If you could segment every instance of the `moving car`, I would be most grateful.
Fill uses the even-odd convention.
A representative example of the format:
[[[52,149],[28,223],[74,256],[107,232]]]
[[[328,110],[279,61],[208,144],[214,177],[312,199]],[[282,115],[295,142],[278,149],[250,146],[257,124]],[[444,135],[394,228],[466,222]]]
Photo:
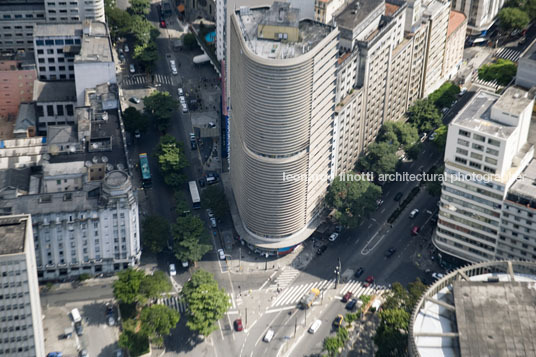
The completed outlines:
[[[345,309],[352,311],[353,311],[356,306],[357,302],[357,298],[356,300],[355,298],[351,300],[346,304]]]
[[[268,343],[272,340],[275,333],[275,331],[271,329],[269,329],[265,335],[263,339],[263,341]]]
[[[358,278],[364,273],[364,269],[363,267],[359,267],[356,271],[354,275],[357,279]]]
[[[414,209],[410,212],[409,217],[410,218],[415,218],[419,213],[419,209]]]
[[[335,232],[333,233],[332,233],[328,239],[329,239],[329,241],[333,242],[338,238],[339,234],[340,233]]]
[[[348,291],[343,297],[341,301],[345,303],[349,301],[351,298],[353,294],[351,293],[353,292]]]
[[[182,113],[188,113],[188,108],[186,104],[185,103],[181,103]]]
[[[166,24],[165,20],[163,18],[161,21],[160,19],[160,24],[161,28],[165,28],[167,27]]]
[[[337,328],[341,327],[344,320],[344,319],[343,315],[339,314],[335,319],[333,322],[333,326],[336,328]]]
[[[174,276],[176,275],[176,271],[175,264],[170,264],[169,267],[170,276]]]
[[[394,197],[395,202],[396,201],[400,201],[401,197],[402,199],[403,194],[402,192],[398,192]]]
[[[309,333],[312,334],[316,333],[317,329],[318,330],[321,325],[321,320],[317,319],[310,327],[308,330]]]
[[[379,207],[385,202],[381,199],[379,199],[376,201],[377,207]]]
[[[374,277],[372,276],[370,276],[365,279],[364,287],[367,287],[373,284],[374,282]]]
[[[140,139],[141,138],[141,134],[139,130],[137,129],[136,128],[134,135],[136,139]]]
[[[394,247],[392,247],[388,249],[385,253],[385,257],[388,258],[389,258],[395,254],[396,250]]]
[[[113,315],[114,311],[113,310],[113,305],[111,304],[107,304],[106,307],[106,316],[110,316]]]
[[[190,133],[190,142],[191,148],[192,150],[196,150],[197,148],[197,143],[196,138],[194,133]]]
[[[179,97],[182,96],[184,96],[184,92],[182,88],[178,88],[177,91]]]
[[[220,260],[225,260],[225,254],[223,249],[218,249],[218,252],[217,250],[219,257]]]
[[[216,228],[217,227],[217,223],[215,218],[213,217],[210,218],[210,223],[212,228]]]
[[[135,73],[135,68],[134,64],[130,64],[129,69],[130,73]]]
[[[243,330],[243,326],[242,321],[240,318],[234,321],[234,327],[237,332],[239,332]]]

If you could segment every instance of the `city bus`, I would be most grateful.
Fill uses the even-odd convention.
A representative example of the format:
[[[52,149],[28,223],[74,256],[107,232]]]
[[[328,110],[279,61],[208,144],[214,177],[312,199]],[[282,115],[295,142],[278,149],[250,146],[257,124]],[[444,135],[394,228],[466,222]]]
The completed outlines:
[[[199,193],[196,182],[194,181],[190,181],[189,184],[189,189],[192,202],[192,205],[193,209],[199,209],[201,206],[200,194]]]
[[[139,163],[141,172],[142,182],[142,187],[144,188],[148,188],[152,187],[152,182],[150,170],[148,160],[147,154],[145,153],[140,153],[139,156]]]

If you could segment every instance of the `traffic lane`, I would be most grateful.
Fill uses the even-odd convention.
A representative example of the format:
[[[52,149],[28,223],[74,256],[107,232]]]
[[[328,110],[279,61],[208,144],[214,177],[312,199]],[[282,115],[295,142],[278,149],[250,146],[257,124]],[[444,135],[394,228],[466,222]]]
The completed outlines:
[[[274,314],[264,314],[252,325],[246,326],[246,338],[243,342],[240,351],[240,356],[261,355],[265,354],[267,356],[276,356],[278,349],[277,345],[280,337],[280,333],[279,329],[283,320],[289,316],[287,311],[281,311]],[[263,339],[269,329],[273,329],[275,332],[274,336],[271,342],[264,342]]]

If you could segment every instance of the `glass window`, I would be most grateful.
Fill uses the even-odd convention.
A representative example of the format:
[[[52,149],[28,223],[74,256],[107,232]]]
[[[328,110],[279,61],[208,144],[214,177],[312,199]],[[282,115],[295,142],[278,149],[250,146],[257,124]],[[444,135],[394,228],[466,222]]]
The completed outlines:
[[[64,45],[64,40],[62,39],[57,39],[53,42],[55,42],[55,45]]]
[[[480,151],[484,151],[484,146],[477,144],[473,143],[472,146],[472,148]]]
[[[46,40],[45,39],[45,44],[48,45],[54,45],[54,40],[50,39]]]
[[[461,129],[459,131],[459,135],[466,137],[468,137],[468,138],[472,135],[469,132]]]
[[[498,147],[500,147],[500,141],[493,139],[488,139],[488,143],[491,145]]]
[[[37,46],[42,46],[44,45],[44,41],[42,40],[37,40],[35,41]]]
[[[468,150],[463,149],[459,148],[456,149],[456,153],[458,153],[464,155],[468,155]]]

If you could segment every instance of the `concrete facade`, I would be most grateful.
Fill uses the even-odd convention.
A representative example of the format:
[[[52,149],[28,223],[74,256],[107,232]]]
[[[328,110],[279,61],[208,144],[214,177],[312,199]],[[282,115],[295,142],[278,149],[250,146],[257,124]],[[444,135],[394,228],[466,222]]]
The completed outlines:
[[[331,22],[334,16],[347,2],[347,0],[315,0],[314,19],[317,21],[327,24]]]
[[[446,80],[450,80],[455,77],[461,66],[463,59],[463,52],[467,28],[467,18],[463,13],[452,10],[450,12],[445,52],[443,67],[443,78]]]
[[[35,252],[31,216],[25,214],[0,217],[0,236],[3,244],[0,250],[0,273],[2,277],[0,287],[0,355],[25,357],[44,356],[45,352],[41,307],[39,295],[39,290],[36,266]]]
[[[331,175],[332,146],[334,119],[336,68],[336,40],[338,32],[329,26],[309,21],[290,21],[287,26],[299,26],[301,42],[277,42],[264,40],[256,35],[256,24],[278,15],[280,6],[285,14],[294,13],[283,3],[274,3],[272,9],[243,9],[232,16],[231,51],[231,92],[233,97],[231,128],[231,178],[234,194],[243,224],[250,236],[243,238],[258,246],[277,249],[295,245],[308,238],[307,228],[323,209],[322,203]],[[285,179],[285,175],[296,175],[296,180]]]
[[[525,51],[520,58],[518,62],[518,66],[516,76],[516,85],[520,86],[524,88],[529,89],[536,86],[536,40],[534,40],[532,44]]]
[[[528,97],[528,93],[520,88],[509,87],[502,96],[484,92],[477,93],[450,124],[445,153],[445,179],[443,183],[438,223],[433,242],[439,250],[467,261],[476,262],[496,259],[505,255],[499,254],[498,243],[502,224],[501,209],[509,211],[504,202],[510,189],[534,156],[534,146],[527,141],[534,99]],[[508,219],[504,219],[505,224],[508,225]]]
[[[471,33],[476,34],[488,29],[493,23],[499,11],[503,6],[506,1],[504,0],[490,0],[486,1],[482,0],[452,0],[452,9],[464,13],[468,20],[467,28]]]
[[[44,0],[46,18],[47,22],[57,22],[61,23],[70,22],[83,22],[86,20],[91,20],[105,22],[104,4],[104,0]]]

